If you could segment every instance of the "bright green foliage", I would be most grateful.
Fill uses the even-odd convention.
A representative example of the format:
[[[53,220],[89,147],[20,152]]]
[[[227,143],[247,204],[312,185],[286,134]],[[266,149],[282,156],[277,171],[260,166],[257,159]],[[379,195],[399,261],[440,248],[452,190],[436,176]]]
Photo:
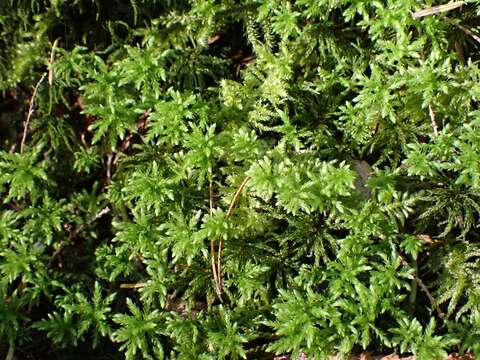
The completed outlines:
[[[28,196],[31,200],[35,200],[39,194],[38,190],[45,186],[48,179],[44,169],[42,169],[42,164],[38,164],[37,160],[39,153],[32,153],[23,155],[16,153],[1,152],[0,155],[0,168],[1,172],[0,179],[0,183],[3,188],[7,185],[8,191],[7,195],[4,201],[6,203],[13,199],[20,200]]]
[[[480,109],[480,75],[478,45],[480,3],[473,0],[454,10],[418,18],[411,15],[424,7],[444,4],[438,1],[269,0],[9,1],[0,12],[0,356],[28,358],[60,357],[151,359],[264,359],[279,354],[305,355],[320,359],[362,351],[412,353],[419,359],[441,359],[451,351],[472,352],[480,357]]]
[[[391,332],[398,335],[392,339],[395,343],[399,342],[400,350],[403,352],[407,350],[411,351],[418,359],[432,359],[432,360],[445,358],[447,354],[444,349],[448,347],[452,342],[444,339],[442,336],[434,336],[435,324],[434,319],[431,319],[424,331],[417,319],[410,320],[404,319],[400,323],[398,328],[390,330],[393,331]]]
[[[148,359],[152,358],[149,354],[155,354],[158,359],[163,358],[163,351],[160,339],[161,332],[158,329],[162,319],[158,310],[144,313],[128,298],[127,304],[132,316],[124,314],[116,314],[113,321],[121,326],[112,335],[112,340],[116,342],[122,342],[121,350],[125,350],[125,355],[126,359],[134,359],[137,352],[143,353],[143,357]]]

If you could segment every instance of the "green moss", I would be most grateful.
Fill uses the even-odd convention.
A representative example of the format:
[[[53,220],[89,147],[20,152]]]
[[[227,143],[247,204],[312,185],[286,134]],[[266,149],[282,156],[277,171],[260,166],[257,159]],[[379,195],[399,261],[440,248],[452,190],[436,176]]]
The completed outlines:
[[[422,8],[416,1],[242,1],[77,1],[10,2],[0,10],[0,77],[2,128],[19,130],[0,133],[0,356],[72,358],[76,357],[206,359],[272,358],[273,354],[304,353],[322,360],[333,353],[343,355],[361,350],[411,352],[421,359],[437,359],[454,350],[479,353],[480,284],[479,213],[480,145],[478,111],[480,96],[478,57],[474,36],[478,10],[475,0],[451,10],[421,17],[411,15]],[[28,118],[26,141],[21,147],[24,122]]]

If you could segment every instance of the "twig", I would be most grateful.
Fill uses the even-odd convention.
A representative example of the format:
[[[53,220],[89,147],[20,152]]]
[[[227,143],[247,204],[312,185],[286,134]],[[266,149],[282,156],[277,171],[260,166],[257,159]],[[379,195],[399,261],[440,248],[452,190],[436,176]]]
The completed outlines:
[[[212,181],[210,181],[209,186],[209,212],[211,216],[213,209],[213,194]]]
[[[54,42],[52,46],[50,57],[49,67],[48,76],[48,80],[49,86],[52,86],[53,85],[53,81],[54,75],[53,65],[55,58],[55,50],[57,46],[59,39],[58,37]]]
[[[227,220],[228,219],[231,217],[233,210],[240,195],[246,185],[251,178],[250,176],[247,176],[243,181],[237,190],[233,197],[226,215]]]
[[[96,221],[97,220],[104,215],[110,212],[110,208],[108,207],[106,207],[103,209],[98,213],[97,214],[93,219],[92,221]]]
[[[28,131],[30,119],[34,111],[34,100],[40,84],[44,80],[48,73],[44,72],[38,82],[36,84],[33,91],[30,101],[29,109],[26,120],[25,119],[22,138],[20,146],[20,153],[23,153],[26,139]]]
[[[233,212],[235,206],[241,193],[248,182],[252,178],[249,176],[247,176],[240,185],[234,195],[232,199],[228,210],[226,214],[226,219],[229,220]],[[222,238],[220,238],[218,247],[217,266],[216,265],[217,270],[218,288],[220,295],[223,291],[223,283],[221,275],[221,265],[222,243]]]
[[[215,289],[217,296],[221,302],[223,302],[221,294],[221,289],[218,277],[218,273],[215,262],[215,252],[214,241],[212,238],[210,241],[210,252],[211,262],[212,272],[214,277]],[[209,211],[210,215],[212,215],[213,209],[213,192],[212,181],[210,181],[209,186]]]
[[[455,9],[464,5],[466,3],[463,1],[459,1],[451,3],[437,6],[430,7],[417,11],[412,14],[413,19],[418,19],[423,17],[432,15],[437,14],[443,12],[447,12]]]
[[[123,283],[125,284],[120,284],[120,286],[119,287],[123,289],[134,289],[143,288],[147,286],[147,283],[133,283],[135,284],[127,283]]]
[[[217,266],[216,265],[217,271],[218,288],[221,295],[223,292],[223,282],[221,274],[221,264],[222,244],[222,239],[220,236],[218,247]]]
[[[218,298],[223,304],[222,294],[222,290],[215,262],[215,254],[214,241],[213,238],[210,242],[211,263],[213,275],[214,276],[215,290]]]
[[[107,169],[106,173],[107,177],[107,183],[108,185],[111,181],[112,171],[112,165],[113,157],[114,157],[113,153],[109,153],[107,156]]]
[[[435,119],[435,114],[432,108],[431,104],[428,105],[430,120],[431,118],[431,123],[435,136],[438,136],[439,132],[438,133],[438,128]]]
[[[48,73],[47,72],[43,73],[41,77],[35,86],[32,95],[30,99],[29,109],[26,120],[24,122],[24,128],[21,142],[20,147],[20,153],[23,153],[26,139],[28,132],[29,125],[30,119],[33,114],[34,110],[34,102],[39,86],[48,74],[48,81],[49,85],[52,86],[53,82],[54,73],[53,69],[53,65],[55,54],[55,50],[57,46],[59,39],[56,39],[53,43],[50,56],[49,67]]]
[[[104,215],[110,212],[110,208],[107,206],[96,214],[94,218],[90,220],[88,224],[92,223],[100,218]],[[86,224],[82,224],[71,234],[71,238],[73,238],[77,236],[86,226]]]
[[[55,260],[63,250],[66,244],[65,240],[60,241],[60,245],[54,253],[53,253],[47,266],[47,268],[50,268]],[[89,224],[92,223],[100,218],[104,215],[111,211],[109,207],[106,207],[100,211],[96,214],[94,218],[89,221]],[[87,225],[83,224],[77,228],[69,235],[68,240],[70,240],[77,236],[85,227]]]
[[[458,56],[461,63],[464,64],[465,64],[465,56],[463,46],[458,42],[460,41],[455,41],[454,44],[455,50]]]
[[[455,24],[456,27],[461,30],[466,34],[470,36],[479,44],[480,44],[480,36],[477,35],[469,29],[464,26],[459,24]]]
[[[436,303],[433,297],[424,283],[418,276],[419,275],[415,274],[415,279],[418,284],[423,291],[424,291],[432,305],[434,305],[437,312],[442,319],[446,316]]]
[[[435,309],[440,317],[440,318],[444,319],[445,315],[438,305],[428,289],[424,283],[419,277],[416,271],[414,271],[415,280],[420,287],[424,292],[433,306],[435,307]],[[403,265],[408,267],[410,266],[407,261],[403,258],[403,256],[398,253],[397,253]]]
[[[15,359],[15,346],[13,341],[10,341],[8,350],[7,354],[5,358],[5,360],[11,360]]]

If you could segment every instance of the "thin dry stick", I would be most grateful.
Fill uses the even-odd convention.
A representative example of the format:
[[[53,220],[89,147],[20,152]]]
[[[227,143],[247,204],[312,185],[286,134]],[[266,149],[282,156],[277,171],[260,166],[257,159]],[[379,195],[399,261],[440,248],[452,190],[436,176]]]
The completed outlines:
[[[211,261],[213,276],[214,276],[215,288],[216,293],[221,303],[222,302],[223,303],[222,295],[222,291],[221,289],[215,262],[215,253],[214,242],[212,239],[210,242]]]
[[[54,61],[55,57],[55,50],[57,46],[59,39],[58,37],[54,42],[52,46],[50,57],[49,69],[48,74],[48,80],[49,86],[52,86],[53,84],[54,73],[53,66]]]
[[[53,264],[54,260],[58,257],[63,250],[67,242],[68,241],[62,240],[59,246],[52,255],[49,262],[46,268],[50,268]],[[106,207],[100,211],[96,214],[94,218],[89,221],[89,224],[92,223],[100,218],[104,215],[110,212],[110,207]],[[68,240],[69,241],[74,238],[84,229],[86,225],[82,224],[77,228],[69,235]]]
[[[415,279],[417,283],[420,287],[425,293],[429,299],[433,306],[434,305],[437,312],[442,320],[445,316],[445,315],[441,309],[439,308],[438,304],[436,304],[435,300],[424,283],[418,276],[419,275],[415,274]]]
[[[32,95],[30,99],[29,111],[28,112],[27,117],[24,123],[24,129],[20,146],[20,153],[23,153],[26,139],[28,131],[30,119],[33,114],[34,110],[34,102],[39,86],[48,74],[48,82],[51,87],[53,83],[54,72],[53,74],[53,65],[55,54],[55,50],[57,46],[59,39],[56,39],[53,43],[50,56],[49,67],[48,73],[44,72],[39,80],[36,84]]]
[[[443,312],[439,307],[435,300],[422,280],[421,280],[416,272],[414,272],[415,280],[420,287],[424,292],[428,298],[431,303],[435,308],[441,319],[445,317],[445,315]],[[403,258],[403,256],[398,253],[397,254],[400,259],[401,263],[405,266],[409,267],[410,266],[407,261]]]
[[[213,209],[213,194],[212,181],[210,181],[209,186],[209,212],[211,216]]]
[[[147,283],[133,283],[135,284],[129,283],[123,283],[122,285],[121,283],[119,287],[123,289],[134,289],[143,288],[147,286]]]
[[[227,209],[226,218],[228,221],[231,217],[234,208],[236,204],[241,193],[248,182],[251,178],[250,176],[247,176],[240,185],[233,197],[228,210]],[[217,272],[218,284],[220,292],[220,295],[223,291],[223,284],[221,274],[221,264],[222,242],[222,238],[220,238],[219,241],[218,249],[217,266]]]
[[[418,19],[423,17],[432,15],[453,10],[464,5],[466,3],[463,1],[458,1],[451,3],[437,6],[429,7],[413,13],[412,16],[414,19]]]
[[[13,341],[11,341],[9,347],[7,354],[5,358],[5,360],[11,360],[15,359],[15,347]]]
[[[438,133],[438,128],[435,119],[435,114],[432,108],[431,104],[428,105],[428,106],[430,118],[431,119],[431,123],[435,136],[438,136],[439,132]]]
[[[469,29],[459,24],[455,24],[456,27],[461,30],[466,34],[470,36],[479,44],[480,44],[480,36],[477,35]]]
[[[241,193],[248,182],[251,178],[250,176],[247,176],[243,181],[237,190],[233,197],[226,215],[227,220],[228,219],[230,219],[231,215]]]
[[[29,111],[28,112],[27,117],[24,123],[24,128],[21,142],[20,147],[20,153],[23,153],[26,139],[28,131],[30,119],[34,111],[34,100],[40,84],[44,80],[47,75],[47,73],[45,72],[36,84],[33,91],[32,95],[30,99]]]
[[[107,183],[108,185],[111,181],[112,171],[112,162],[114,157],[113,153],[109,153],[107,156]]]
[[[215,252],[214,241],[212,238],[210,241],[210,252],[212,271],[214,277],[215,289],[217,295],[220,301],[223,302],[221,295],[221,290],[220,285],[218,279],[218,274],[215,262]],[[212,214],[213,210],[213,194],[212,181],[210,181],[209,186],[209,211],[210,215]]]

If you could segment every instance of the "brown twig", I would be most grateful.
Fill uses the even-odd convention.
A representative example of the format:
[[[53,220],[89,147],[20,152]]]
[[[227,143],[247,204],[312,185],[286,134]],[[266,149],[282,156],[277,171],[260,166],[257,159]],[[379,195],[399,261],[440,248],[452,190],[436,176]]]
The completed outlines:
[[[54,42],[52,46],[50,57],[49,67],[48,76],[48,80],[49,86],[52,86],[53,84],[54,72],[53,65],[55,58],[55,50],[57,46],[59,39],[58,37]]]
[[[34,110],[34,100],[40,84],[44,80],[48,73],[44,72],[38,82],[36,84],[33,91],[30,101],[29,109],[26,120],[24,122],[24,126],[22,138],[20,146],[20,153],[23,153],[26,139],[28,131],[30,119],[33,114]]]
[[[10,341],[8,350],[7,354],[5,358],[5,360],[12,360],[16,358],[15,355],[15,346],[13,341]]]
[[[210,215],[212,215],[213,207],[213,192],[212,181],[210,181],[209,186],[209,211]]]
[[[228,219],[231,217],[233,210],[240,195],[246,185],[251,178],[250,176],[247,176],[240,185],[233,197],[226,215],[227,220]]]
[[[426,295],[431,303],[435,308],[435,309],[440,317],[440,318],[444,319],[445,315],[441,309],[439,307],[432,295],[424,283],[419,277],[416,271],[414,271],[414,275],[416,283],[417,283]],[[410,266],[407,261],[403,258],[403,256],[398,253],[397,253],[403,265],[408,267]]]
[[[445,315],[441,309],[439,308],[438,304],[436,304],[435,300],[424,283],[418,276],[419,275],[415,274],[415,279],[417,283],[420,287],[425,293],[429,299],[429,300],[434,307],[435,305],[435,308],[439,316],[443,319],[445,316]]]
[[[54,260],[58,257],[63,250],[67,242],[67,241],[63,240],[60,243],[60,245],[55,251],[52,255],[49,262],[46,268],[50,268],[53,264]],[[105,208],[98,212],[93,219],[90,220],[88,224],[92,223],[100,218],[104,215],[111,211],[109,207],[105,207]],[[69,234],[68,239],[68,241],[69,241],[74,238],[84,229],[86,225],[82,224]]]
[[[242,182],[232,198],[231,202],[226,214],[226,218],[228,221],[231,217],[235,206],[241,193],[248,182],[252,178],[248,175]],[[223,291],[223,283],[221,275],[221,266],[222,242],[222,238],[220,238],[218,247],[217,266],[216,265],[217,272],[218,290],[221,294]]]
[[[123,283],[125,284],[120,284],[119,288],[120,287],[122,289],[134,289],[143,288],[147,286],[147,283],[133,283],[135,284],[127,283]]]
[[[106,169],[107,180],[106,182],[108,185],[111,181],[112,171],[112,164],[114,156],[114,155],[111,151],[107,156],[107,171]]]
[[[221,302],[223,302],[221,294],[221,289],[218,277],[218,273],[215,261],[215,252],[214,241],[212,238],[210,241],[210,253],[212,272],[214,277],[215,289],[217,296]],[[209,186],[209,212],[211,216],[213,212],[213,192],[212,181],[210,181]]]
[[[222,245],[222,238],[220,238],[219,241],[218,247],[217,266],[217,272],[218,286],[220,294],[224,293],[223,292],[223,282],[221,274],[221,263]]]
[[[453,10],[464,5],[466,3],[463,1],[459,1],[451,3],[437,6],[430,7],[417,11],[412,14],[413,19],[418,19],[423,17],[432,15]]]
[[[464,26],[459,24],[455,24],[456,27],[461,30],[466,34],[470,36],[479,44],[480,44],[480,36],[479,36],[469,29]]]
[[[431,105],[431,104],[428,105],[430,120],[431,118],[431,123],[433,131],[436,137],[439,133],[437,125],[435,119],[435,114]]]
[[[214,240],[211,240],[210,243],[211,263],[213,275],[214,277],[215,289],[217,296],[221,303],[222,301],[223,303],[222,295],[222,291],[220,283],[216,266],[215,261],[215,255]]]
[[[29,125],[30,119],[33,114],[34,110],[34,101],[39,87],[42,81],[48,76],[48,83],[52,87],[54,74],[53,67],[55,52],[59,39],[56,39],[53,44],[51,51],[49,64],[49,68],[48,72],[43,73],[41,77],[34,87],[34,89],[31,98],[30,97],[29,109],[26,120],[24,122],[24,128],[21,142],[20,147],[20,153],[23,153],[26,139],[28,132]]]

